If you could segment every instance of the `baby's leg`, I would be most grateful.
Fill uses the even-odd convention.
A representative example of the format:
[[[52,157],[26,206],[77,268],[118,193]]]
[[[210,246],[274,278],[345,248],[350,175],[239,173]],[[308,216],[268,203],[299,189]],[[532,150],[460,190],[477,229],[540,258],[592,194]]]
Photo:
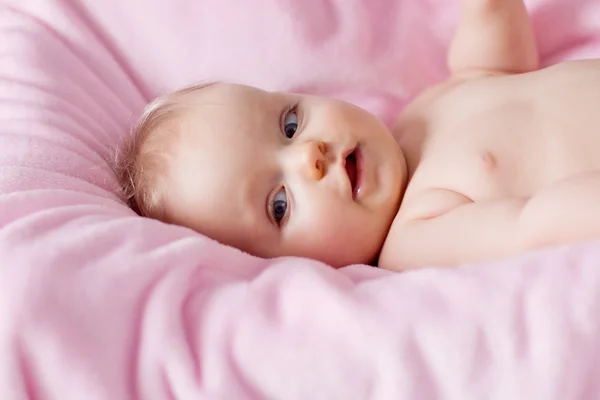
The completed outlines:
[[[533,197],[525,207],[522,213],[522,232],[527,248],[533,248],[577,242],[600,237],[600,171],[583,174],[557,182]]]
[[[532,27],[523,0],[461,0],[462,14],[460,22],[449,52],[448,60],[449,68],[453,74],[459,76],[493,72],[508,73],[520,73],[536,70],[538,66],[538,54]]]

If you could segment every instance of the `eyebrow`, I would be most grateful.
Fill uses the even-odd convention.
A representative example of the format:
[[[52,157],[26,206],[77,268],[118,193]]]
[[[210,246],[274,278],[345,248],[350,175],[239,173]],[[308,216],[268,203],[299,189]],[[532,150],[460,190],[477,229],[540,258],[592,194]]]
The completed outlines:
[[[267,107],[262,107],[261,110],[263,114],[260,120],[261,129],[252,129],[248,131],[249,135],[253,138],[262,142],[280,139],[283,135],[281,131],[281,114],[286,107],[272,101],[267,103]]]

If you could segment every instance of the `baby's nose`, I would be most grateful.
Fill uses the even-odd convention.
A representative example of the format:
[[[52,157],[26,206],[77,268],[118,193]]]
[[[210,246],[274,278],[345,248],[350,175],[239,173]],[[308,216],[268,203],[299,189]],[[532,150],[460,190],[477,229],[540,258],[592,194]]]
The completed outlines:
[[[327,152],[327,145],[321,141],[309,141],[304,146],[302,153],[302,157],[301,168],[306,178],[314,180],[319,180],[323,178],[327,172],[327,160],[326,156]]]

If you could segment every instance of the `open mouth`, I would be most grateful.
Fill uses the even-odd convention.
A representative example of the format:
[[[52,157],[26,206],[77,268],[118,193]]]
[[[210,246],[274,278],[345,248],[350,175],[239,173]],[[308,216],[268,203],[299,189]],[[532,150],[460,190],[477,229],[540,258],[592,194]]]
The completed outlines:
[[[356,197],[360,191],[361,160],[361,155],[360,150],[357,146],[346,156],[345,161],[345,167],[351,186],[352,190],[353,198],[357,198]]]

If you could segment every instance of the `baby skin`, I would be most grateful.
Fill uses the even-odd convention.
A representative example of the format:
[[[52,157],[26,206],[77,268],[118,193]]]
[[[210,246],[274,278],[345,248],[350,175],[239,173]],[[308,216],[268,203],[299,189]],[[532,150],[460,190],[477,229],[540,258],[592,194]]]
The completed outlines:
[[[375,263],[384,269],[399,270],[433,266],[448,266],[500,258],[528,250],[600,237],[600,122],[600,60],[575,61],[539,69],[537,48],[523,0],[461,0],[462,16],[448,55],[449,79],[417,96],[401,113],[391,133],[376,117],[357,107],[337,100],[295,94],[268,92],[242,85],[218,84],[183,90],[158,101],[146,111],[118,173],[140,214],[189,227],[216,240],[262,257],[299,256],[317,259],[335,267],[358,263]]]

